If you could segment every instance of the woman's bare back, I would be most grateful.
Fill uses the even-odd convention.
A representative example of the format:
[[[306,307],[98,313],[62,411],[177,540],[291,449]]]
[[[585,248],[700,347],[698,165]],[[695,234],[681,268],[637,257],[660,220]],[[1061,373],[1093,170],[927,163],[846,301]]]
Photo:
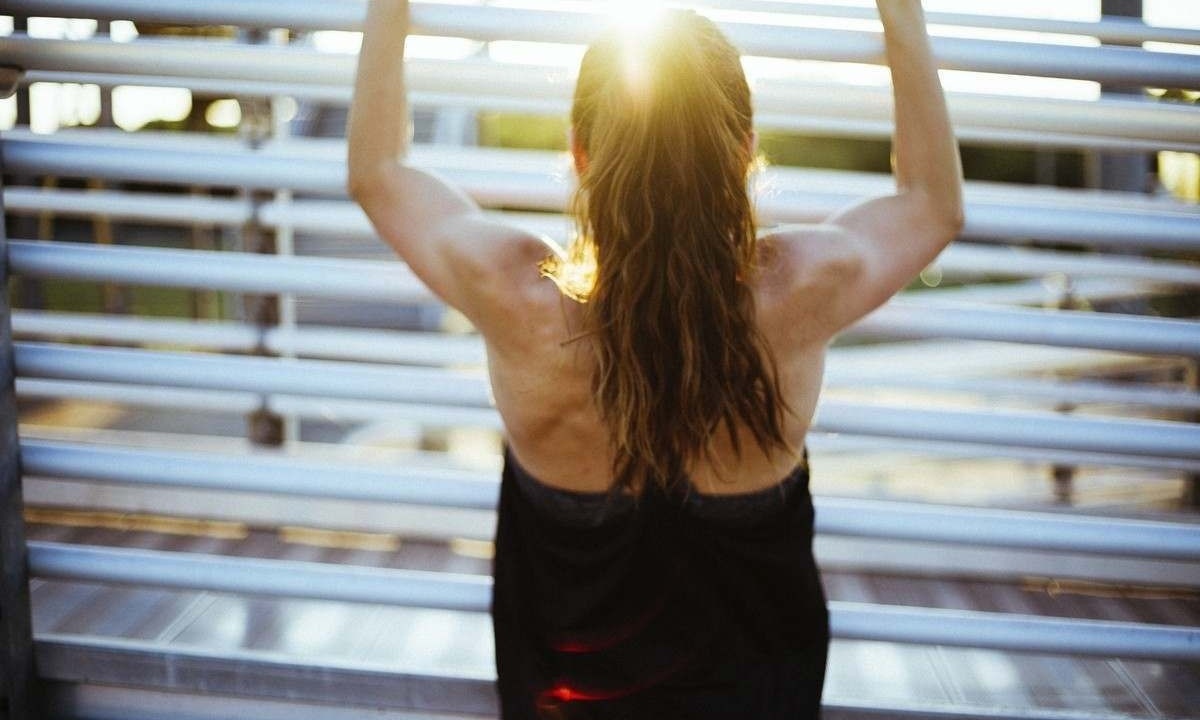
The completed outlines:
[[[612,483],[612,456],[606,430],[591,399],[590,388],[594,360],[587,337],[568,342],[580,335],[582,306],[562,295],[554,283],[520,267],[513,267],[513,297],[505,303],[513,322],[484,333],[488,344],[489,370],[495,402],[507,429],[510,449],[524,468],[544,483],[568,490],[584,492],[606,491]],[[741,458],[737,458],[727,433],[721,432],[712,448],[718,467],[704,458],[694,458],[687,475],[698,492],[713,494],[753,492],[778,483],[797,465],[821,387],[827,338],[822,332],[803,333],[806,310],[796,297],[819,298],[821,277],[801,277],[797,252],[771,252],[781,244],[796,244],[798,238],[780,235],[764,237],[763,269],[755,285],[758,325],[776,359],[784,398],[795,414],[787,417],[783,430],[794,455],[780,451],[764,456],[747,430],[740,433]]]

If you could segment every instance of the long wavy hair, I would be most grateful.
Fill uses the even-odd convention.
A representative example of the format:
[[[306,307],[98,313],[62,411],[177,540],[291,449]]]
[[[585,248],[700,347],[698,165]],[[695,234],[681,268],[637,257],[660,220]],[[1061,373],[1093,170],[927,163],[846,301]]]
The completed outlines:
[[[738,52],[710,20],[690,11],[669,11],[650,35],[632,39],[612,32],[589,46],[581,62],[571,118],[575,144],[587,155],[570,208],[578,231],[565,254],[546,257],[540,268],[568,295],[584,304],[582,336],[591,336],[597,354],[591,392],[613,447],[613,489],[639,491],[647,481],[666,487],[682,478],[689,461],[702,454],[712,460],[711,442],[723,424],[739,457],[738,424],[747,428],[763,451],[788,447],[783,436],[784,413],[789,411],[781,393],[775,362],[756,324],[751,281],[757,273],[756,223],[747,184],[753,161],[751,97]]]

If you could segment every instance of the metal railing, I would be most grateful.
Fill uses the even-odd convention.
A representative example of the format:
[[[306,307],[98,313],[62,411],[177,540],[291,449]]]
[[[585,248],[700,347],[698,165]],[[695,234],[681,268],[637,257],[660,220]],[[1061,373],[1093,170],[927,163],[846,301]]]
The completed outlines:
[[[322,462],[292,458],[206,452],[172,451],[28,439],[22,445],[25,470],[28,475],[93,480],[111,483],[196,488],[484,510],[495,510],[498,487],[494,473],[432,465],[397,468],[364,463]],[[818,497],[816,530],[823,534],[1162,559],[1200,561],[1200,524],[1061,516],[1045,513],[945,507],[890,501]]]
[[[490,579],[479,576],[346,566],[282,560],[263,560],[147,550],[88,547],[47,542],[31,542],[30,569],[37,576],[262,595],[404,605],[486,613],[490,599]],[[1172,627],[1138,623],[1054,619],[1027,615],[830,602],[830,630],[833,637],[1031,651],[1195,662],[1200,660],[1200,628]]]
[[[171,86],[224,94],[285,95],[345,105],[349,100],[355,58],[296,48],[233,45],[198,40],[140,40],[133,42],[47,40],[15,36],[0,39],[0,50],[31,70],[25,81]],[[1102,98],[1091,100],[1028,98],[1015,105],[1010,97],[951,93],[947,100],[961,140],[1038,146],[1193,151],[1200,147],[1199,109],[1185,104],[1147,100]],[[561,115],[568,111],[574,78],[565,68],[520,66],[476,60],[433,61],[411,60],[406,64],[415,104],[449,105]],[[891,137],[891,89],[764,78],[755,81],[755,109],[759,128],[873,137]],[[207,63],[217,47],[228,64],[215,68]],[[263,66],[273,68],[272,80],[262,80]],[[216,80],[197,73],[218,73],[222,79]],[[197,65],[196,56],[205,56],[205,65]]]
[[[11,314],[13,330],[26,339],[11,344],[16,392],[23,397],[103,399],[125,404],[317,416],[331,409],[357,419],[406,418],[428,427],[501,427],[490,405],[480,338],[307,326],[291,329],[228,321],[199,321],[20,311]],[[298,193],[282,200],[187,196],[150,191],[4,188],[9,213],[114,218],[153,224],[276,227],[323,236],[371,238],[365,216],[345,198],[341,140],[268,142],[256,149],[210,137],[128,136],[101,131],[40,136],[17,130],[2,139],[7,173]],[[1150,411],[1155,417],[1108,417],[1027,410],[927,409],[824,398],[813,421],[813,444],[874,440],[931,451],[1200,474],[1200,427],[1186,419],[1200,407],[1197,391],[1142,383],[1044,381],[1022,378],[869,374],[839,369],[839,348],[830,350],[830,388],[902,388],[1070,403],[1119,403]],[[952,245],[936,263],[947,277],[1104,277],[1190,288],[1200,285],[1200,266],[1195,261],[1010,247],[1030,239],[1102,249],[1184,254],[1200,250],[1200,210],[1136,193],[1009,187],[969,182],[964,238],[982,243]],[[208,452],[28,437],[19,442],[25,476],[143,488],[176,488],[490,512],[495,508],[496,476],[429,458],[401,466],[327,461],[272,452]],[[34,542],[28,546],[31,571],[44,578],[483,612],[491,589],[486,577]],[[816,523],[821,536],[1004,549],[1170,564],[1174,585],[1200,586],[1200,525],[818,496]],[[0,265],[21,276],[403,304],[435,301],[402,263],[40,242],[8,241]],[[0,38],[0,54],[29,70],[27,81],[136,82],[251,95],[285,94],[338,104],[348,101],[354,58],[300,49],[195,41],[40,40],[18,35]],[[1200,333],[1194,320],[992,306],[905,294],[845,331],[848,338],[970,340],[1126,354],[1131,360],[1188,363],[1200,357]],[[834,602],[831,606],[834,637],[1186,662],[1200,662],[1200,628]],[[1200,150],[1200,109],[1175,104],[1124,100],[1013,99],[962,94],[949,99],[964,138],[1003,144],[1134,150]],[[933,44],[943,68],[1186,88],[1200,79],[1200,57],[1133,49],[939,38]],[[569,230],[562,212],[570,187],[561,153],[417,146],[411,160],[442,173],[511,222],[561,240]],[[363,2],[10,0],[5,12],[301,29],[358,29]],[[416,100],[460,106],[561,112],[572,88],[568,71],[476,61],[408,63]],[[756,91],[760,126],[852,136],[882,136],[891,131],[888,89],[763,79]],[[480,40],[585,41],[594,31],[597,15],[543,10],[415,3],[412,16],[419,32]],[[759,178],[757,205],[768,222],[818,221],[848,202],[892,187],[883,175],[773,168]],[[882,46],[876,33],[777,26],[733,20],[721,25],[746,54],[879,64]],[[1070,23],[945,15],[944,23],[1083,35],[1107,42],[1200,42],[1200,33],[1114,20]],[[65,679],[78,679],[67,661],[72,650],[94,657],[121,652],[118,641],[40,637],[46,664]],[[404,683],[472,687],[460,703],[442,702],[436,710],[494,712],[474,677],[412,677]],[[74,346],[50,338],[238,353],[293,354],[300,359]],[[857,9],[805,5],[819,15],[864,17]],[[136,643],[124,649],[144,663],[167,662]],[[777,11],[765,0],[730,0],[728,6]]]
[[[224,187],[286,188],[326,196],[344,196],[344,146],[339,142],[295,140],[250,154],[222,139],[198,141],[166,138],[124,138],[98,133],[67,133],[46,139],[16,133],[4,143],[10,171],[28,174]],[[967,183],[966,222],[961,238],[1004,243],[1015,237],[1105,247],[1189,251],[1200,248],[1200,239],[1195,230],[1200,210],[1131,193],[1002,188]],[[561,211],[570,195],[563,155],[549,152],[413,147],[411,161],[449,177],[483,205]],[[766,222],[817,222],[857,198],[889,191],[890,178],[870,174],[773,168],[762,174],[757,206]],[[128,164],[129,152],[141,152],[137,165]],[[287,213],[305,211],[277,208],[276,223]]]
[[[1083,47],[1033,43],[936,37],[932,39],[935,56],[942,67],[961,70],[1090,80],[1107,83],[1161,87],[1190,87],[1200,75],[1200,57],[1120,47]],[[101,0],[58,0],[58,4],[33,0],[10,0],[10,11],[58,14],[73,17],[139,17],[149,21],[269,27],[361,29],[366,3],[327,3],[316,0],[278,4],[217,0],[199,5],[131,0],[116,4]],[[607,17],[595,13],[475,6],[465,13],[460,5],[417,3],[412,8],[413,32],[426,35],[460,37],[481,41],[508,40],[562,43],[587,43],[606,23]],[[882,64],[883,46],[879,33],[774,25],[736,21],[718,21],[722,30],[744,54],[779,58]],[[245,74],[244,57],[214,59],[209,71],[220,77]],[[60,59],[63,70],[93,70],[69,54]],[[260,65],[257,79],[277,79],[276,68]],[[151,44],[144,50],[146,59],[156,61]],[[0,44],[0,50],[11,53],[15,50]],[[21,65],[23,58],[17,53],[14,61]]]
[[[108,281],[175,287],[198,287],[241,292],[292,293],[317,297],[403,303],[432,302],[436,300],[412,273],[399,264],[324,258],[282,258],[243,253],[141,248],[117,248],[13,240],[10,244],[9,260],[16,272],[32,277]],[[1111,350],[1131,353],[1200,356],[1200,339],[1192,322],[1182,320],[1067,311],[1054,312],[990,307],[978,304],[905,300],[893,300],[847,330],[846,334],[883,337],[951,337]]]

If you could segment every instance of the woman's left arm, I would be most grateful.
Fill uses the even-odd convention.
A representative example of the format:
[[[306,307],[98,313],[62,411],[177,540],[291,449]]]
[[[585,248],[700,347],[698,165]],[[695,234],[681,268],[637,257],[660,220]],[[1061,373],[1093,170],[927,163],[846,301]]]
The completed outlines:
[[[489,219],[472,199],[434,174],[407,166],[404,162],[409,142],[409,119],[403,65],[404,48],[409,26],[408,0],[370,0],[348,125],[348,191],[369,217],[380,237],[397,251],[415,273],[436,295],[474,320],[486,307],[478,302],[480,286],[519,250],[539,241],[527,233]]]

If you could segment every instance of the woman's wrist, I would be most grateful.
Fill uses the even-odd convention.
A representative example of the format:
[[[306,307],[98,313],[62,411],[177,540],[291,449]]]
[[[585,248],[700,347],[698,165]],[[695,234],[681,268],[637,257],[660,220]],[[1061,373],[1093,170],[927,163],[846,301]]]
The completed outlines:
[[[916,21],[924,23],[924,13],[920,0],[876,0],[876,6],[882,20],[887,26],[893,22]]]

